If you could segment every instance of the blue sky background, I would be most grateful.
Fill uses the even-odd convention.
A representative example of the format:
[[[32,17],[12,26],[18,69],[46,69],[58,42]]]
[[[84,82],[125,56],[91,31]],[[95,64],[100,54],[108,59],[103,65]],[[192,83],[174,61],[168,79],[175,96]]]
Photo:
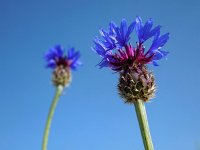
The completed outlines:
[[[145,20],[152,17],[156,25],[163,25],[162,33],[170,32],[170,39],[164,48],[164,50],[170,51],[167,61],[164,60],[160,62],[160,67],[150,67],[155,73],[158,89],[156,98],[146,105],[153,140],[156,150],[200,150],[200,78],[200,63],[199,59],[200,51],[200,22],[199,18],[200,10],[200,1],[196,0],[150,0],[54,0],[0,0],[0,120],[0,150],[36,150],[41,149],[41,143],[47,115],[54,93],[54,88],[51,83],[51,71],[44,68],[45,64],[43,57],[44,52],[56,44],[61,44],[65,47],[74,46],[81,51],[82,56],[81,59],[84,64],[77,72],[73,72],[73,81],[70,88],[66,89],[58,104],[53,121],[47,150],[143,150],[143,147],[135,111],[133,106],[125,104],[118,95],[116,87],[118,80],[118,74],[112,74],[112,70],[106,69],[99,70],[95,65],[100,61],[100,57],[91,51],[92,41],[95,36],[99,35],[98,30],[101,27],[107,28],[110,20],[120,23],[122,18],[126,18],[130,24],[138,14]]]

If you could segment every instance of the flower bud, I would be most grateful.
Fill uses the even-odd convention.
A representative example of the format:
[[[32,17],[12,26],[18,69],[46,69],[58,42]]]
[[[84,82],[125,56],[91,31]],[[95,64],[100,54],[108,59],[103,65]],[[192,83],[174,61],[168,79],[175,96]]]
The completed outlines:
[[[61,65],[59,66],[57,66],[53,72],[53,75],[52,80],[53,84],[57,87],[57,86],[62,85],[63,87],[68,86],[71,80],[71,76],[70,69],[66,68],[65,68]]]
[[[121,72],[120,75],[118,86],[119,95],[125,100],[125,103],[133,103],[140,99],[141,100],[142,100],[145,102],[150,101],[148,100],[154,97],[156,88],[153,74],[151,73],[153,72],[149,72],[146,66],[136,67],[135,66],[125,71]]]

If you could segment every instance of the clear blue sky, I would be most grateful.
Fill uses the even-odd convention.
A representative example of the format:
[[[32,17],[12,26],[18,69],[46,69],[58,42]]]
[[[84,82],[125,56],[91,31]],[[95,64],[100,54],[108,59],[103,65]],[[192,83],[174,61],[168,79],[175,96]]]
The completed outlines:
[[[150,0],[76,0],[0,0],[0,117],[0,150],[36,150],[41,149],[41,143],[47,115],[54,93],[54,88],[51,84],[51,71],[44,68],[45,64],[43,57],[44,52],[56,44],[61,44],[65,47],[74,46],[81,51],[82,56],[81,59],[84,65],[79,71],[73,73],[73,81],[70,88],[66,89],[58,104],[53,121],[48,146],[50,150],[143,150],[143,146],[135,113],[134,106],[124,104],[120,97],[118,96],[116,87],[118,78],[118,74],[114,74],[108,69],[99,70],[95,65],[100,61],[100,57],[91,51],[92,41],[94,36],[98,35],[98,29],[101,27],[107,28],[109,21],[113,20],[119,23],[123,17],[130,23],[138,14],[145,20],[152,16],[155,23],[163,26],[162,33],[170,32],[170,40],[163,49],[170,52],[168,59],[160,62],[160,67],[149,67],[154,70],[158,87],[156,98],[146,104],[151,131],[155,147],[155,150],[196,150],[200,149],[200,86],[200,63],[199,59],[200,51],[200,22],[199,18],[200,10],[200,1],[196,0]]]

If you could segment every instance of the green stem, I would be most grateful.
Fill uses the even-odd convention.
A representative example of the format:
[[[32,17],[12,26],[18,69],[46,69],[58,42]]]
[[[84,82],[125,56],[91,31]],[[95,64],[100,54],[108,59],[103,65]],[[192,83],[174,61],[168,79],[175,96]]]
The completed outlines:
[[[42,146],[42,150],[47,150],[47,146],[49,133],[51,125],[51,123],[55,109],[60,96],[61,95],[63,90],[63,86],[58,86],[56,92],[52,103],[50,108],[47,120],[44,134]]]
[[[145,148],[145,150],[154,150],[154,149],[151,137],[150,130],[148,125],[148,121],[145,108],[144,102],[142,100],[138,100],[138,101],[134,103],[137,116],[139,124],[142,137],[144,146]]]

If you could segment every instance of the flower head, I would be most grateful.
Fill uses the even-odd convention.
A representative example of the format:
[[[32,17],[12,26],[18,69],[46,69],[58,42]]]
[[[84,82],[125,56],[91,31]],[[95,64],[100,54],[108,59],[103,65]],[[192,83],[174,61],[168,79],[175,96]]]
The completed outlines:
[[[79,65],[81,65],[81,62],[79,61],[80,55],[79,51],[75,51],[75,48],[69,48],[66,52],[60,45],[56,45],[56,46],[50,49],[45,55],[45,59],[47,63],[47,68],[49,68],[54,69],[53,76],[53,82],[56,86],[61,85],[66,86],[69,82],[71,77],[70,72],[71,68],[72,70],[76,70]]]
[[[94,41],[95,45],[92,49],[103,58],[99,65],[101,68],[104,67],[110,67],[112,70],[117,71],[121,71],[126,68],[135,65],[143,65],[153,63],[154,65],[158,65],[156,61],[161,59],[165,57],[165,56],[169,53],[161,50],[161,49],[165,44],[169,38],[169,33],[163,34],[165,35],[160,35],[160,30],[161,26],[157,26],[153,29],[153,23],[152,19],[150,19],[143,25],[142,21],[140,17],[137,17],[135,21],[128,26],[126,20],[122,19],[121,23],[119,28],[113,21],[109,25],[109,31],[106,31],[102,29],[100,31],[103,40],[97,38],[96,37]],[[134,47],[129,43],[130,37],[131,34],[134,28],[135,28],[139,40],[137,43],[135,47]],[[151,47],[146,51],[144,46],[144,42],[151,38],[154,37]]]
[[[109,25],[109,30],[107,31],[101,29],[100,32],[102,39],[96,37],[94,41],[95,47],[94,45],[93,49],[96,53],[102,57],[102,61],[98,64],[100,68],[104,67],[108,67],[115,71],[120,73],[118,88],[120,96],[124,98],[125,102],[132,103],[136,102],[139,98],[146,102],[151,98],[154,97],[155,91],[155,87],[154,77],[152,73],[148,71],[147,64],[151,63],[156,66],[158,66],[157,61],[165,57],[169,53],[160,49],[165,45],[169,38],[169,33],[163,34],[165,35],[160,35],[160,30],[161,26],[157,26],[153,28],[153,23],[152,19],[148,19],[144,26],[140,17],[136,17],[135,21],[133,21],[128,27],[126,20],[123,19],[119,28],[113,21]],[[138,41],[135,46],[132,46],[130,42],[131,34],[134,29],[136,30],[136,34],[138,38]],[[151,38],[153,39],[150,48],[146,50],[145,49],[144,43]]]
[[[70,68],[74,70],[76,70],[79,65],[81,65],[81,64],[80,60],[79,62],[80,54],[77,50],[76,52],[74,47],[69,48],[68,51],[64,52],[66,51],[59,45],[56,45],[56,46],[52,48],[45,54],[45,58],[47,62],[47,67],[50,68],[54,69],[58,66],[62,66],[61,65],[64,67],[65,67],[69,69]]]

